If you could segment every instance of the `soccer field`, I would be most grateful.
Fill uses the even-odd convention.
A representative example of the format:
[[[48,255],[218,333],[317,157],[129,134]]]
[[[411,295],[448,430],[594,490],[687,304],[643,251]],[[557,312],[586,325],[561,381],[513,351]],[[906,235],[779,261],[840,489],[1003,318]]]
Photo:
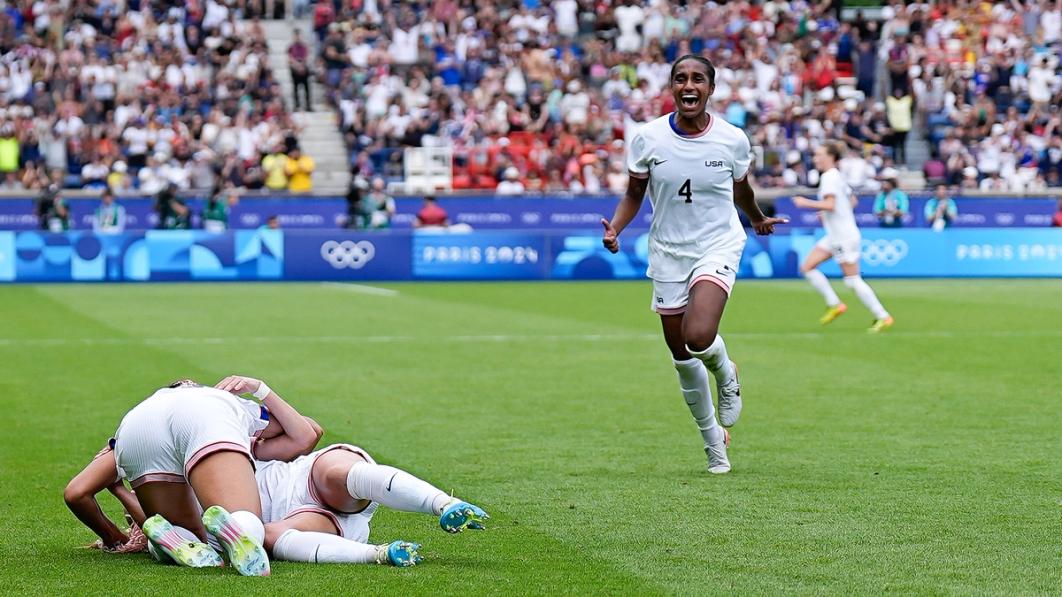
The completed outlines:
[[[838,284],[851,310],[828,328],[819,327],[820,299],[804,282],[740,282],[726,313],[722,331],[741,370],[745,412],[733,431],[732,474],[712,477],[649,303],[649,283],[394,284],[370,288],[335,284],[193,284],[0,286],[0,400],[6,427],[0,438],[0,581],[3,593],[80,594],[244,594],[251,585],[284,594],[684,593],[1058,593],[1062,580],[1062,424],[1058,358],[1062,332],[1062,281],[930,281],[872,281],[898,325],[881,337],[865,334],[871,316]],[[244,579],[227,569],[195,570],[155,565],[146,555],[114,556],[79,548],[94,538],[64,507],[61,489],[107,440],[125,411],[161,385],[185,376],[212,383],[232,372],[258,376],[326,428],[325,443],[349,442],[484,507],[492,516],[488,532],[446,535],[431,517],[381,510],[374,516],[372,541],[421,541],[427,561],[413,569],[274,563],[271,579]]]

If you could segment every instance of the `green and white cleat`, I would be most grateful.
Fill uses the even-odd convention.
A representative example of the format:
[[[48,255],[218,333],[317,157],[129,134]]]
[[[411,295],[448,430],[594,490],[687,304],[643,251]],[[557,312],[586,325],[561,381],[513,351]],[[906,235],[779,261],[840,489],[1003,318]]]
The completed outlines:
[[[481,530],[485,529],[484,522],[491,517],[484,510],[474,505],[460,500],[454,499],[444,510],[440,517],[440,527],[448,533],[457,533],[462,531],[466,528]]]
[[[228,562],[243,576],[268,576],[270,572],[270,566],[267,554],[260,542],[246,533],[224,508],[216,505],[207,509],[202,516],[202,521],[208,532],[215,536],[224,549]]]
[[[178,533],[168,521],[160,515],[156,514],[145,521],[142,529],[144,534],[155,547],[179,565],[194,568],[224,566],[223,559],[208,544],[197,541],[192,541]]]

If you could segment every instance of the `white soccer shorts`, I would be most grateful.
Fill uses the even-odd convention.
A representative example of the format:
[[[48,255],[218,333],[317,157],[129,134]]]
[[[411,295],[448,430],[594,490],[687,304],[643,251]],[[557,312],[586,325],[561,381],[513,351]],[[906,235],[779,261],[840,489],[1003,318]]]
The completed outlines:
[[[832,254],[834,259],[838,262],[848,264],[859,263],[861,255],[861,239],[857,237],[848,239],[842,239],[835,241],[828,236],[825,236],[817,242],[815,246],[824,250]]]
[[[740,252],[736,259],[730,257],[724,258],[710,256],[703,259],[696,265],[686,280],[678,282],[665,282],[653,280],[653,296],[651,308],[661,315],[677,315],[685,312],[689,302],[689,294],[694,285],[700,283],[712,283],[722,288],[729,297],[735,284],[740,258]]]

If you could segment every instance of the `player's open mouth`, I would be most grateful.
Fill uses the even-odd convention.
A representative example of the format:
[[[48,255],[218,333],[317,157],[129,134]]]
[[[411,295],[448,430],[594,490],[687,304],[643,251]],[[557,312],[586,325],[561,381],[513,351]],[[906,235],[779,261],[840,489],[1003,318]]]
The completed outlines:
[[[684,107],[691,108],[696,107],[699,101],[699,96],[696,94],[683,94],[681,97],[681,102]]]

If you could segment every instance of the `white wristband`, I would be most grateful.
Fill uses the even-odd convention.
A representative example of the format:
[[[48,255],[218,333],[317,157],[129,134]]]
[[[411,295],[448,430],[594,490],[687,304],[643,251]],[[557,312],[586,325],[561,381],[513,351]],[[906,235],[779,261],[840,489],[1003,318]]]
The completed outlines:
[[[256,391],[252,395],[259,400],[264,400],[270,394],[271,390],[267,384],[263,380],[260,385]]]

